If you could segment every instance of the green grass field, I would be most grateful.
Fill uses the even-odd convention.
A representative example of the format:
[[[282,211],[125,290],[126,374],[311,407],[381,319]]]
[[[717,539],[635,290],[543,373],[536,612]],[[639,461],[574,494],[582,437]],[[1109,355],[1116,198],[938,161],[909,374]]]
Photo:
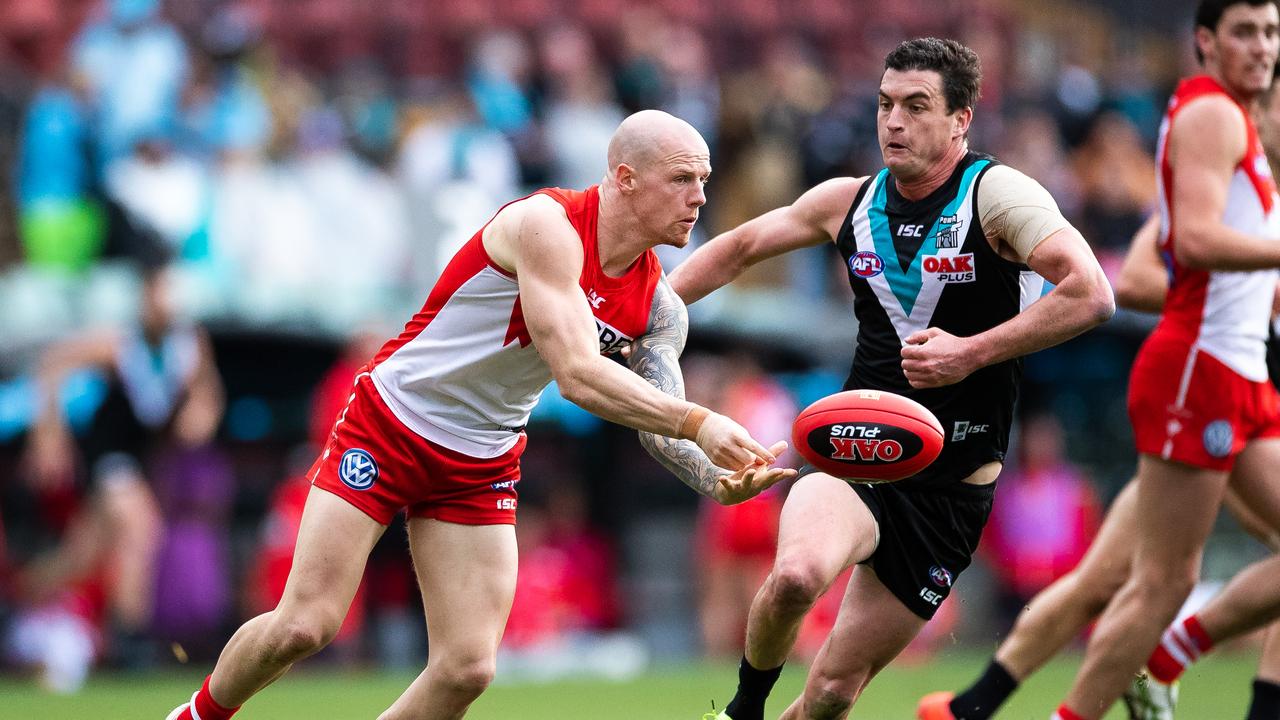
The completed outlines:
[[[468,720],[698,720],[714,698],[720,706],[731,695],[736,669],[727,665],[692,665],[660,669],[631,682],[613,683],[598,680],[566,681],[545,685],[496,684],[473,707]],[[70,697],[49,696],[29,682],[0,678],[0,720],[162,719],[168,711],[193,691],[202,677],[194,674],[163,674],[143,677],[96,676],[81,694]],[[412,676],[386,673],[337,672],[302,667],[253,700],[236,720],[283,720],[372,719],[396,697]],[[928,690],[954,688],[970,681],[986,658],[974,653],[954,653],[922,666],[892,666],[875,680],[851,716],[871,720],[910,720],[916,699]],[[1196,666],[1183,683],[1179,720],[1237,720],[1244,717],[1256,657],[1246,653],[1213,657]],[[1067,686],[1079,661],[1075,656],[1054,663],[1030,681],[998,717],[1004,720],[1046,720]],[[798,692],[803,682],[802,668],[789,668],[782,678],[769,709],[776,716]],[[1123,718],[1123,712],[1115,709],[1107,718]]]

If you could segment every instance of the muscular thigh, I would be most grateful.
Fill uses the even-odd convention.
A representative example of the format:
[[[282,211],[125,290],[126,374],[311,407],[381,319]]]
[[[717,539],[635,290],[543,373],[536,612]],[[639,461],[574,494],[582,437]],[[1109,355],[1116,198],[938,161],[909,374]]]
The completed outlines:
[[[452,523],[432,518],[414,517],[409,522],[410,546],[422,593],[432,654],[484,656],[495,651],[506,623],[515,589],[517,570],[517,547],[513,524],[471,525]]]
[[[385,527],[342,499],[324,490],[312,486],[307,497],[294,554],[293,563],[280,604],[281,609],[287,611],[295,610],[321,613],[329,621],[340,621],[344,617],[361,579],[368,555]]]
[[[776,563],[801,561],[818,565],[826,577],[832,579],[847,567],[868,557],[875,549],[878,535],[876,521],[863,501],[847,482],[823,473],[812,473],[802,477],[792,488],[784,504],[780,520]]]
[[[850,696],[860,693],[866,683],[904,649],[923,627],[926,621],[908,608],[881,582],[874,571],[869,566],[859,566],[853,573],[841,605],[836,624],[814,663],[811,678],[834,684]]]
[[[1193,574],[1198,573],[1198,561],[1205,541],[1216,517],[1227,482],[1227,472],[1199,468],[1143,454],[1139,461],[1137,502],[1135,512],[1139,529],[1137,547],[1134,560],[1137,570],[1170,569],[1181,566]]]
[[[1280,438],[1266,438],[1252,441],[1238,457],[1229,480],[1230,486],[1248,510],[1255,514],[1262,522],[1270,526],[1273,531],[1280,532],[1280,480],[1275,471],[1280,465]]]

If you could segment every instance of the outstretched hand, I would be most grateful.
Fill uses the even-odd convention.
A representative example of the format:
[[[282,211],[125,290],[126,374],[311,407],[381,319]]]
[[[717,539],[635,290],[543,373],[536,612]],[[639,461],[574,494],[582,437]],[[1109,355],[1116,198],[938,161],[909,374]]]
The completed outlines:
[[[781,481],[793,478],[798,474],[793,468],[773,467],[760,460],[755,460],[734,473],[719,478],[714,489],[714,499],[722,505],[731,505],[740,503],[752,498]],[[784,441],[779,441],[769,448],[769,452],[775,458],[785,452],[788,444]]]
[[[751,437],[747,430],[731,418],[712,411],[703,422],[694,441],[715,465],[727,469],[748,466],[757,463],[769,465],[776,461],[776,456]]]

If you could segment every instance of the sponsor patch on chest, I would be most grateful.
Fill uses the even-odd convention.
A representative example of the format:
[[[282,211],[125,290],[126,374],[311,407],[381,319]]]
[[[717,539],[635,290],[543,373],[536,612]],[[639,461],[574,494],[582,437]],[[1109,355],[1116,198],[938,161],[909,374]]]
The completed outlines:
[[[634,338],[628,336],[623,332],[597,318],[596,319],[601,355],[610,355],[620,350],[633,342]]]
[[[957,283],[968,283],[976,280],[976,272],[973,253],[950,255],[927,255],[923,257],[921,267],[923,278],[933,278],[938,282],[946,284]]]

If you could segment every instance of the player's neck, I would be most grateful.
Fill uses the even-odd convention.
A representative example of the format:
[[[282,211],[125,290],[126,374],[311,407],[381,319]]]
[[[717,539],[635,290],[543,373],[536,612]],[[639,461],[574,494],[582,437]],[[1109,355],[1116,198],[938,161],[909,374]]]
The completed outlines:
[[[909,200],[920,200],[939,188],[949,179],[956,167],[968,152],[967,142],[962,141],[953,145],[941,159],[925,173],[909,180],[904,180],[894,177],[896,188],[903,197]]]
[[[639,227],[638,220],[619,216],[619,212],[625,212],[625,204],[601,187],[597,224],[597,250],[600,266],[604,273],[611,277],[619,277],[629,268],[640,255],[652,245],[636,241],[638,234],[634,232],[626,232],[628,227]]]
[[[1211,78],[1233,99],[1244,108],[1251,109],[1258,98],[1258,94],[1244,94],[1230,83],[1226,79],[1218,66],[1213,63],[1206,63],[1205,68],[1205,73]]]

